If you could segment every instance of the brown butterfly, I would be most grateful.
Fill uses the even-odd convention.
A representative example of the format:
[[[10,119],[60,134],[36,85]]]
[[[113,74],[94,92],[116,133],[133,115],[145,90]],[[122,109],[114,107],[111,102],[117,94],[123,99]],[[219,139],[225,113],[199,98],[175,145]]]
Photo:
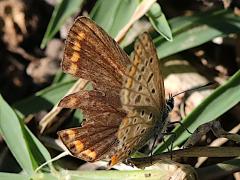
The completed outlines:
[[[85,17],[78,17],[74,23],[69,32],[66,42],[62,67],[63,71],[77,77],[89,80],[93,83],[94,90],[88,91],[83,90],[65,97],[61,101],[59,106],[66,108],[80,109],[83,111],[86,121],[79,127],[64,130],[57,132],[61,139],[73,156],[91,162],[102,159],[111,159],[109,164],[111,166],[126,159],[134,152],[143,146],[156,132],[160,133],[165,131],[166,123],[167,125],[166,117],[173,107],[173,99],[171,96],[167,102],[165,100],[164,84],[158,61],[156,50],[150,36],[146,33],[141,34],[135,43],[133,56],[130,59],[127,55],[111,37],[93,21]]]

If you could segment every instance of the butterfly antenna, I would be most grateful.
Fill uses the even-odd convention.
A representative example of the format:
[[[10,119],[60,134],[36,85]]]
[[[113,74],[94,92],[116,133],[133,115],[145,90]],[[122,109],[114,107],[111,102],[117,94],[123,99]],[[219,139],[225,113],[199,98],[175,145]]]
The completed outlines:
[[[212,82],[210,82],[208,83],[207,84],[195,87],[194,88],[183,91],[172,96],[173,97],[175,97],[183,93],[188,92],[194,91],[200,89],[210,86],[216,83]]]

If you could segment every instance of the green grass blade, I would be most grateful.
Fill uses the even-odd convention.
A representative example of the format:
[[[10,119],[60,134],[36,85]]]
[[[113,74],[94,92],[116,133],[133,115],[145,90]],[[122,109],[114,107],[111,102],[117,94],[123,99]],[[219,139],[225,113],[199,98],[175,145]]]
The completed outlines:
[[[44,48],[50,39],[58,32],[60,28],[68,17],[80,10],[83,4],[84,0],[70,0],[72,1],[66,0],[62,0],[55,8],[53,12],[52,16],[49,23],[45,34],[41,44],[41,48]]]
[[[171,41],[173,40],[172,35],[172,33],[168,23],[164,14],[161,9],[160,5],[158,3],[154,3],[153,5],[147,14],[148,17],[151,23],[155,30],[159,33],[166,39],[169,41]]]
[[[227,35],[231,33],[240,33],[240,17],[235,15],[231,10],[217,10],[203,14],[199,14],[189,17],[180,17],[170,20],[169,23],[172,28],[172,30],[174,41],[170,42],[168,41],[164,41],[164,38],[160,37],[155,38],[154,41],[156,45],[158,54],[160,58],[163,58],[181,51],[195,47],[207,42],[218,36],[223,36]]]
[[[21,180],[25,180],[30,179],[30,176],[22,174],[10,173],[2,173],[1,171],[0,176],[0,180],[14,180],[12,179]]]
[[[16,109],[21,113],[24,115],[26,115],[38,112],[41,110],[50,108],[59,101],[72,86],[73,85],[75,81],[72,80],[67,82],[55,84],[52,86],[46,88],[34,94],[34,95],[15,103],[13,106]]]
[[[50,156],[48,152],[40,142],[33,135],[25,126],[21,120],[19,120],[15,113],[2,97],[1,95],[0,98],[0,127],[2,135],[5,141],[15,158],[19,164],[28,175],[31,175],[38,166],[39,165],[43,163],[46,159],[50,160]]]
[[[226,83],[218,88],[208,97],[198,106],[182,121],[185,127],[192,132],[199,126],[202,124],[209,122],[216,119],[235,105],[240,102],[240,70],[234,74]],[[173,145],[174,147],[180,144],[187,139],[190,135],[185,129],[179,126],[175,128],[174,132],[176,132],[176,138]],[[157,147],[155,153],[159,153],[166,149],[166,148],[171,142],[170,138],[164,143]]]
[[[113,37],[115,37],[121,28],[125,26],[134,12],[138,4],[138,0],[123,0],[125,1],[119,0],[113,0],[115,1],[109,0],[98,0],[95,5],[90,14],[90,16],[93,20],[97,22],[97,24],[104,28],[105,31]]]

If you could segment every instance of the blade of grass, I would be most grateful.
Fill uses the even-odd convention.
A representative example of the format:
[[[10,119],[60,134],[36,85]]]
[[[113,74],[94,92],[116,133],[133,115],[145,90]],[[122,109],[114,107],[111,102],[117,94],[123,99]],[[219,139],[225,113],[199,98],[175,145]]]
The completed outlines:
[[[98,0],[95,5],[90,14],[90,16],[99,26],[103,27],[105,31],[113,37],[117,37],[116,36],[120,29],[122,29],[127,23],[137,7],[139,1],[135,0],[123,0],[125,1],[119,0],[114,0],[116,1],[108,0]]]
[[[135,22],[141,18],[151,7],[155,2],[157,0],[143,0],[137,7],[133,14],[126,25],[120,30],[115,39],[119,44],[123,39],[124,37]]]
[[[16,115],[9,105],[4,100],[1,95],[0,98],[0,127],[2,134],[3,137],[5,141],[15,158],[19,164],[28,175],[32,175],[34,171],[38,166],[47,160],[51,159],[50,155],[48,152],[40,142],[37,138],[35,138],[33,134],[29,131],[23,123]]]
[[[231,33],[240,33],[240,16],[235,16],[233,12],[229,10],[216,10],[214,11],[202,14],[193,15],[192,17],[180,17],[170,20],[169,23],[172,28],[172,31],[174,39],[172,42],[166,41],[161,37],[158,37],[154,39],[157,48],[157,52],[159,56],[159,58],[163,58],[181,51],[195,47],[207,42],[218,36],[223,36],[227,35]]]
[[[240,170],[240,157],[232,159],[231,160],[225,161],[221,163],[215,164],[201,168],[199,168],[196,170],[199,175],[199,179],[220,179],[225,176],[233,174],[235,172],[239,172]]]
[[[26,115],[38,112],[41,110],[50,108],[59,101],[70,88],[71,88],[75,81],[69,81],[67,82],[55,84],[42,90],[27,98],[15,103],[13,106],[16,109],[21,113],[26,116]]]
[[[193,132],[196,128],[202,124],[209,122],[215,119],[227,111],[235,105],[240,102],[240,70],[234,74],[226,83],[218,88],[198,106],[182,121],[184,125],[189,131]],[[185,129],[179,126],[174,129],[174,131],[176,134],[176,138],[173,144],[173,148],[180,144],[187,139],[190,135]],[[163,144],[161,144],[156,148],[155,153],[160,153],[165,150],[166,150],[167,146],[169,146],[171,142],[171,138],[168,138],[166,142]]]
[[[26,180],[31,178],[27,175],[22,174],[10,173],[5,173],[1,172],[0,175],[0,179],[3,180],[11,180],[15,179],[20,180]]]
[[[152,25],[156,31],[160,34],[166,39],[169,41],[171,41],[173,40],[172,35],[172,33],[168,23],[164,14],[161,9],[160,5],[158,3],[154,3],[149,11],[148,10],[147,16],[149,19]]]
[[[53,12],[52,16],[49,23],[43,39],[41,44],[41,48],[44,48],[50,39],[58,32],[60,28],[68,17],[80,10],[83,4],[84,0],[70,0],[72,1],[66,0],[62,0],[55,8]]]

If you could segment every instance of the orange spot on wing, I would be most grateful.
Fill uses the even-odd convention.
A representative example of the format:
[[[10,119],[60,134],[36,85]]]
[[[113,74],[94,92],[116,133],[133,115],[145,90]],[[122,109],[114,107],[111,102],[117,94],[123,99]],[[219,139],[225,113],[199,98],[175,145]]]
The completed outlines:
[[[78,36],[75,37],[80,41],[83,41],[81,40],[85,39],[85,34],[82,32],[78,33]]]
[[[109,166],[111,167],[119,162],[119,160],[117,156],[115,155],[114,154],[111,158],[111,160]]]
[[[65,135],[63,136],[67,136],[67,139],[74,139],[75,137],[75,133],[76,135],[75,131],[74,131],[70,129],[64,131]]]
[[[70,59],[72,62],[78,62],[80,60],[80,56],[78,52],[74,51]]]
[[[76,64],[72,63],[73,64],[70,64],[68,72],[72,74],[76,74],[77,71],[77,67],[78,68]]]
[[[80,154],[83,156],[87,158],[89,160],[87,161],[91,161],[95,160],[97,155],[95,151],[90,151],[92,150],[88,149],[84,151]]]
[[[84,144],[79,140],[77,140],[71,143],[75,146],[74,147],[75,153],[78,153],[82,152],[83,148],[84,148]]]
[[[65,106],[62,107],[72,108],[75,108],[75,106],[77,102],[77,98],[72,96],[71,97],[67,99]]]

